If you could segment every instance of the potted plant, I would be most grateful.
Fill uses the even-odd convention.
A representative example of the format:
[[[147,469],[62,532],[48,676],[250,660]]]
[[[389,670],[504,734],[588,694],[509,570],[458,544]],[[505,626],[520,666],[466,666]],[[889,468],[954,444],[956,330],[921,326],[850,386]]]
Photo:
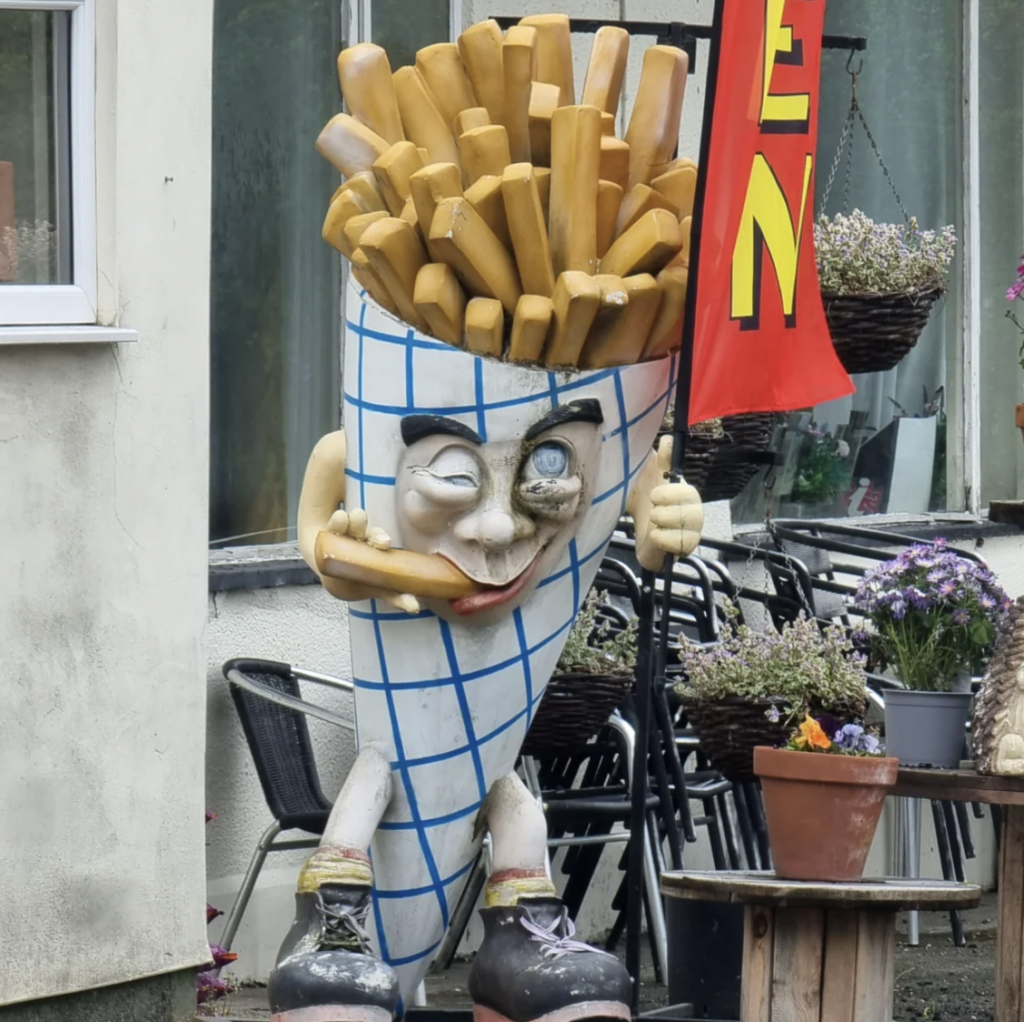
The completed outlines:
[[[1006,297],[1011,302],[1024,299],[1024,255],[1022,255],[1020,264],[1017,269],[1017,277],[1013,285],[1008,289]],[[1024,370],[1024,327],[1012,310],[1007,310],[1006,316],[1014,325],[1021,334],[1021,346],[1018,353],[1019,363]],[[1024,432],[1024,404],[1018,403],[1016,407],[1015,425]]]
[[[840,628],[820,629],[817,623],[802,616],[779,632],[759,633],[741,624],[719,644],[706,647],[683,646],[680,655],[685,679],[677,688],[688,719],[712,763],[730,780],[744,782],[753,779],[753,749],[760,745],[775,746],[785,744],[788,733],[786,720],[796,716],[829,714],[842,719],[858,719],[863,716],[867,696],[864,662]]]
[[[1012,604],[990,570],[949,550],[941,539],[932,544],[917,544],[866,573],[858,590],[855,603],[867,616],[874,630],[870,637],[870,657],[873,668],[893,670],[905,688],[886,691],[885,720],[886,742],[891,754],[908,766],[956,767],[960,762],[971,703],[970,678],[981,673],[991,653],[998,623]]]
[[[836,439],[826,430],[819,428],[813,421],[804,429],[799,451],[796,475],[791,492],[791,500],[805,504],[818,505],[830,505],[849,487],[851,475],[847,462],[851,453],[847,441]]]
[[[815,225],[815,246],[820,286],[832,341],[840,359],[848,373],[878,372],[894,368],[916,343],[927,322],[934,302],[944,293],[949,266],[955,250],[956,238],[953,226],[947,226],[939,232],[919,230],[915,217],[900,225],[875,222],[858,209],[848,215],[820,216]]]
[[[607,593],[591,589],[574,622],[553,675],[534,716],[522,747],[523,754],[534,756],[552,755],[584,744],[597,733],[620,704],[632,685],[636,660],[635,621],[630,621],[624,628],[614,629],[608,617],[601,614],[601,606],[607,599]]]
[[[754,769],[761,782],[766,822],[776,875],[783,879],[836,882],[859,880],[862,875],[886,796],[897,780],[898,759],[884,755],[877,738],[855,722],[826,730],[820,721],[807,715],[783,748],[758,747],[754,753]]]

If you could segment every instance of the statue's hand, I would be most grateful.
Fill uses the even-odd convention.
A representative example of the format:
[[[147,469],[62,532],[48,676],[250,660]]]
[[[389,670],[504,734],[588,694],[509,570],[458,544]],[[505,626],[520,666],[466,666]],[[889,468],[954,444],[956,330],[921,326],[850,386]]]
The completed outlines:
[[[351,602],[372,599],[383,600],[396,609],[412,614],[418,613],[420,609],[419,603],[414,595],[368,586],[355,582],[321,576],[322,585],[333,596]],[[363,509],[335,510],[326,526],[326,531],[365,542],[375,549],[390,550],[391,540],[386,531],[378,527],[369,527],[366,513]]]
[[[672,436],[662,438],[657,452],[642,472],[630,502],[636,528],[638,559],[643,566],[656,571],[665,554],[680,556],[688,555],[698,546],[704,521],[703,505],[696,489],[683,480],[675,483],[669,481],[672,459]]]

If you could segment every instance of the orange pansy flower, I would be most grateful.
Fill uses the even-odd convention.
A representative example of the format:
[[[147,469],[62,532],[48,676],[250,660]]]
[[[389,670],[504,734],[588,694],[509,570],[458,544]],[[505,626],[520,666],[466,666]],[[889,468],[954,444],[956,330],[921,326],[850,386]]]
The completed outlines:
[[[815,749],[828,750],[832,743],[821,727],[819,723],[807,714],[804,722],[799,726],[800,738],[796,739],[796,744],[802,749]]]

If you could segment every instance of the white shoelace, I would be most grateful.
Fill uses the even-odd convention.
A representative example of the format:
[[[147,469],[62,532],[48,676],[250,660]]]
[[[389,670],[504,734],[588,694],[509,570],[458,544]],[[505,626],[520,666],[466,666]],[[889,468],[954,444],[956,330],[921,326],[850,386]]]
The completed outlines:
[[[559,958],[571,953],[585,953],[608,954],[610,953],[594,947],[581,941],[573,939],[575,935],[575,926],[567,914],[553,920],[549,926],[544,926],[536,922],[526,913],[521,917],[520,921],[524,928],[532,934],[531,939],[543,945],[542,953],[545,958]],[[555,932],[564,924],[565,930],[564,935]]]

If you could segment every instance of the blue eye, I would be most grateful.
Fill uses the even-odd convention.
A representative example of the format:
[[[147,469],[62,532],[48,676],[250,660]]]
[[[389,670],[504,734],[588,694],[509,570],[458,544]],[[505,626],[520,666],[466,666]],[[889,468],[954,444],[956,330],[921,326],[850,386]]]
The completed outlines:
[[[551,442],[540,443],[533,451],[531,457],[532,466],[538,475],[545,478],[556,478],[564,475],[568,467],[568,454],[562,445]]]

